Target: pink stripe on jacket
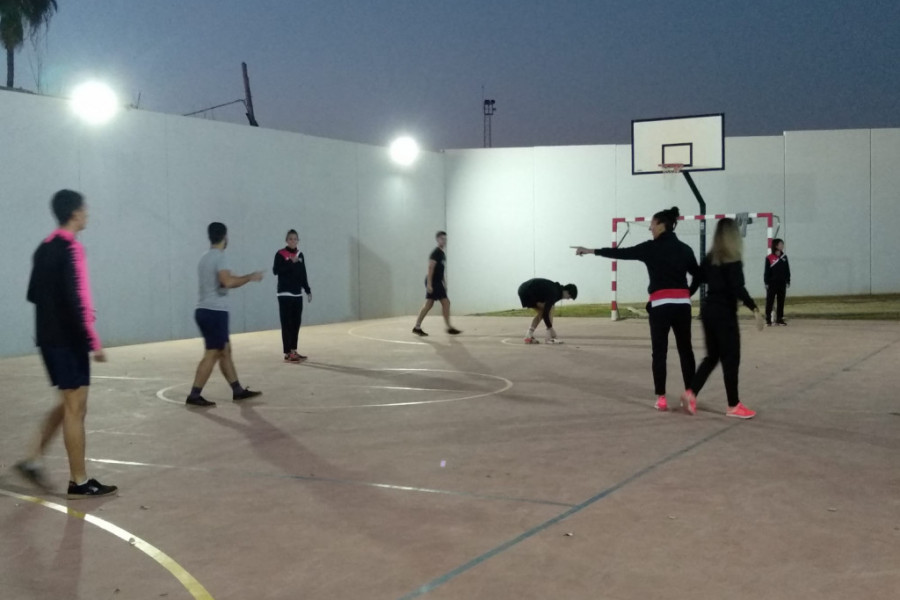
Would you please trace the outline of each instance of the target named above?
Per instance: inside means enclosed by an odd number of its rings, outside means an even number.
[[[75,234],[63,229],[57,229],[44,241],[49,241],[58,236],[69,241],[76,286],[80,303],[82,322],[83,327],[87,335],[91,352],[102,349],[101,341],[94,325],[96,318],[92,300],[86,257],[83,246],[76,238]]]

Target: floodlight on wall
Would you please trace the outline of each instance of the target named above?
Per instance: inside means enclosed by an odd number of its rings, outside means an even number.
[[[73,91],[71,96],[72,106],[75,113],[87,122],[94,125],[101,125],[111,120],[120,109],[118,98],[113,90],[106,84],[95,81],[79,84]]]
[[[409,166],[415,162],[419,154],[419,147],[415,140],[408,136],[404,136],[398,138],[391,143],[389,150],[392,160],[396,163],[403,166]]]

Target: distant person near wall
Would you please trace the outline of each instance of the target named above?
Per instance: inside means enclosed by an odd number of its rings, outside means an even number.
[[[429,335],[422,330],[421,326],[424,319],[433,306],[435,301],[440,302],[447,333],[455,336],[462,332],[452,326],[450,320],[450,302],[448,297],[445,273],[446,257],[445,251],[447,236],[445,231],[438,231],[435,236],[437,247],[430,253],[425,281],[426,293],[426,300],[420,311],[412,333],[421,336]]]
[[[536,328],[543,319],[547,329],[547,343],[552,344],[563,343],[558,339],[553,323],[553,310],[556,303],[564,299],[576,299],[578,291],[576,286],[571,283],[565,285],[543,278],[535,278],[522,283],[518,289],[518,294],[522,307],[532,309],[536,312],[524,339],[525,344],[535,344],[539,343],[534,334]]]
[[[219,364],[222,373],[231,387],[234,401],[239,401],[258,396],[263,392],[250,390],[241,386],[234,366],[229,336],[229,318],[228,291],[251,282],[262,281],[263,271],[240,276],[232,275],[225,253],[228,243],[227,228],[223,223],[213,222],[208,227],[210,248],[201,258],[198,266],[199,288],[199,299],[195,312],[195,320],[204,339],[205,352],[197,368],[193,385],[185,404],[192,407],[215,407],[215,402],[209,401],[201,396],[202,389],[208,380],[215,365]]]
[[[284,358],[285,362],[301,362],[308,357],[298,353],[298,339],[303,309],[303,292],[305,291],[308,303],[312,301],[304,254],[298,250],[299,238],[296,230],[290,229],[286,237],[286,246],[277,252],[274,259],[273,272],[277,279],[277,295],[281,327]]]
[[[692,249],[677,238],[674,232],[680,212],[677,207],[658,212],[653,216],[649,227],[653,239],[630,247],[592,249],[576,246],[576,255],[593,254],[619,260],[637,260],[645,263],[649,276],[649,300],[647,304],[652,348],[652,369],[656,398],[655,409],[662,411],[668,410],[666,394],[666,367],[669,331],[673,330],[679,355],[684,386],[688,387],[695,371],[695,363],[691,340],[691,294],[687,279],[688,274],[696,278],[700,270]],[[687,404],[683,408],[690,414],[696,413],[693,405]]]
[[[49,486],[39,460],[61,427],[69,463],[70,479],[68,486],[68,499],[104,496],[115,493],[118,487],[104,484],[87,476],[85,464],[85,421],[90,380],[90,353],[97,362],[106,362],[106,357],[94,325],[95,319],[84,249],[76,235],[86,228],[88,219],[87,206],[81,193],[62,189],[53,196],[51,206],[59,225],[39,246],[33,256],[33,264],[26,298],[35,305],[36,341],[52,385],[60,390],[59,402],[46,416],[30,456],[15,465],[17,471],[29,481],[45,489]]]
[[[775,324],[781,326],[788,325],[784,320],[784,306],[786,295],[786,291],[790,286],[791,273],[788,258],[784,252],[784,241],[776,237],[772,242],[772,251],[766,258],[764,269],[764,282],[766,289],[765,317],[767,326],[771,326],[773,322],[772,315],[773,305],[776,305]]]

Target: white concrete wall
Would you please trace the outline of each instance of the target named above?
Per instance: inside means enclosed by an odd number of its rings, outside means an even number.
[[[697,213],[697,204],[683,176],[632,176],[629,146],[583,146],[426,152],[413,168],[394,167],[383,148],[190,118],[128,110],[106,127],[88,127],[74,117],[62,100],[0,90],[0,240],[2,328],[0,356],[31,352],[33,329],[32,308],[24,300],[33,249],[54,226],[48,198],[65,186],[86,193],[92,222],[82,236],[88,251],[101,334],[108,346],[197,336],[192,314],[196,296],[196,261],[208,246],[204,232],[210,220],[224,221],[230,228],[229,257],[236,273],[266,269],[267,280],[232,292],[232,330],[238,332],[278,327],[271,263],[289,227],[299,230],[315,300],[303,314],[306,324],[414,314],[423,300],[426,263],[436,229],[448,230],[448,284],[456,315],[516,307],[518,284],[534,276],[578,284],[581,303],[609,301],[610,263],[599,257],[575,258],[569,245],[610,246],[612,217],[647,216],[675,204],[686,214]],[[726,139],[726,171],[693,175],[711,213],[774,212],[782,218],[779,236],[785,238],[792,265],[794,295],[900,292],[900,242],[894,230],[900,222],[900,170],[894,166],[900,151],[900,129],[787,132],[782,136]],[[766,225],[759,221],[749,227],[744,253],[749,290],[760,297]],[[619,301],[643,301],[648,277],[642,264],[619,262]],[[699,240],[697,223],[682,223],[676,233],[696,249]],[[624,246],[650,238],[645,225],[632,225]]]
[[[541,276],[580,285],[579,302],[607,302],[609,298],[610,264],[606,259],[591,257],[576,259],[569,254],[572,243],[594,247],[611,245],[611,218],[645,216],[675,205],[685,214],[696,214],[699,207],[683,176],[631,175],[629,146],[585,146],[581,147],[456,151],[447,153],[447,222],[455,246],[454,279],[465,284],[450,290],[457,312],[481,312],[515,307],[515,287],[527,278]],[[726,138],[726,171],[697,173],[692,176],[705,200],[708,213],[773,212],[779,217],[777,236],[785,239],[792,266],[792,293],[806,295],[853,294],[900,292],[900,270],[894,267],[900,255],[900,242],[893,231],[900,222],[900,170],[893,167],[900,150],[900,129],[788,132],[781,136]],[[766,223],[759,220],[749,226],[745,246],[745,273],[750,293],[758,297],[764,296],[762,276],[766,244]],[[619,261],[618,291],[621,302],[639,302],[646,298],[647,275],[643,264]],[[676,229],[680,239],[699,249],[699,224],[684,222]],[[632,245],[650,238],[646,224],[633,224],[622,245]],[[715,225],[710,222],[708,241]]]
[[[786,252],[791,260],[792,293],[813,295],[826,294],[859,294],[872,292],[871,257],[869,245],[871,228],[871,181],[870,130],[846,130],[823,132],[785,132],[785,232]]]
[[[871,257],[872,293],[887,293],[900,291],[900,232],[900,164],[900,129],[871,130],[872,163],[871,168]],[[866,237],[862,236],[857,241],[864,248]]]
[[[445,228],[443,161],[440,153],[425,153],[414,169],[399,169],[388,160],[385,149],[276,131],[130,110],[105,127],[88,127],[72,116],[65,101],[0,91],[0,160],[3,251],[0,255],[2,322],[0,356],[31,352],[34,309],[24,300],[31,255],[41,239],[55,227],[48,200],[56,190],[69,186],[86,194],[91,222],[81,238],[87,248],[100,333],[107,346],[198,336],[192,313],[197,294],[196,262],[208,246],[205,227],[213,220],[229,225],[229,260],[235,273],[266,270],[266,280],[231,292],[231,324],[233,333],[279,327],[272,263],[289,227],[297,229],[307,261],[314,302],[304,310],[304,322],[310,324],[414,313],[425,292],[420,284],[435,230]]]

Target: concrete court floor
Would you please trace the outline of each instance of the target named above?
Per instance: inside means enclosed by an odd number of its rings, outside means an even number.
[[[5,412],[0,429],[0,597],[7,599],[448,599],[896,599],[900,584],[900,323],[870,321],[792,321],[789,327],[756,331],[743,320],[742,400],[760,413],[751,422],[727,418],[719,369],[702,392],[698,416],[652,411],[648,325],[642,320],[558,319],[565,346],[523,346],[524,318],[456,317],[464,335],[451,339],[433,314],[425,322],[426,340],[410,336],[411,317],[310,327],[301,330],[301,351],[311,356],[303,365],[282,364],[278,331],[233,336],[235,359],[242,383],[265,391],[257,401],[235,405],[221,376],[215,373],[204,394],[220,403],[213,410],[186,409],[182,404],[202,349],[198,339],[108,349],[107,364],[95,364],[88,419],[89,474],[121,488],[117,498],[72,501],[31,488],[11,472],[53,396],[36,355],[0,361]],[[46,462],[61,491],[68,474],[62,442],[56,441]],[[669,356],[669,394],[673,405],[681,389],[673,340]],[[697,361],[704,353],[700,324],[694,325]]]

